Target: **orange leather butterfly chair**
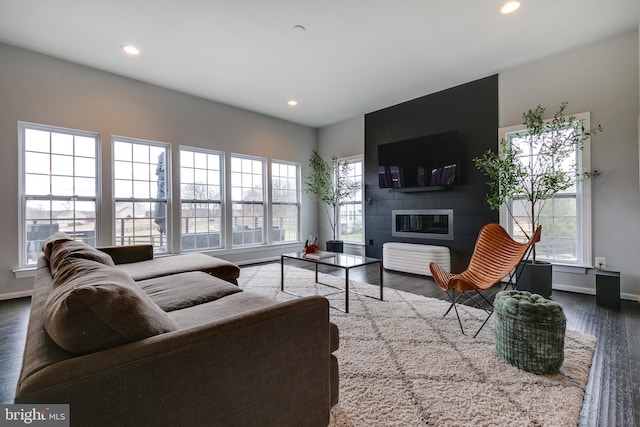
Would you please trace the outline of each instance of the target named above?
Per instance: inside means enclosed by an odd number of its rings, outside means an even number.
[[[521,243],[514,240],[509,235],[499,224],[492,223],[484,226],[480,232],[467,270],[459,274],[453,274],[446,271],[436,263],[430,263],[430,270],[439,287],[447,293],[451,301],[451,305],[443,317],[446,316],[454,307],[463,335],[464,331],[456,305],[460,302],[460,298],[466,296],[465,302],[471,300],[475,306],[484,310],[488,315],[484,322],[473,337],[475,338],[490,318],[493,312],[493,304],[480,292],[488,289],[509,275],[509,283],[513,285],[513,277],[519,264],[528,254],[534,244],[540,241],[541,225],[537,228],[527,243]],[[478,302],[474,297],[473,290],[482,299]]]

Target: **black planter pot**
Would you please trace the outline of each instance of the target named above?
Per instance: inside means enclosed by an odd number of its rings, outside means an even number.
[[[547,262],[542,262],[538,261],[534,264],[530,261],[523,261],[522,271],[517,280],[516,287],[517,290],[527,291],[531,293],[539,294],[545,298],[549,298],[552,293],[552,264]]]
[[[329,240],[327,241],[326,242],[326,250],[330,252],[335,252],[342,253],[343,251],[343,241],[339,240]]]

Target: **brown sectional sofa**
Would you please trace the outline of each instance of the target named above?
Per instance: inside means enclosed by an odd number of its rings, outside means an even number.
[[[22,368],[16,392],[15,403],[70,403],[71,425],[130,426],[327,426],[331,406],[338,401],[338,365],[333,352],[338,348],[338,329],[329,321],[327,300],[320,297],[311,297],[282,302],[243,291],[235,285],[240,269],[234,264],[202,254],[193,254],[156,258],[150,245],[104,248],[100,251],[73,240],[63,233],[57,233],[43,244],[43,255],[39,257]]]

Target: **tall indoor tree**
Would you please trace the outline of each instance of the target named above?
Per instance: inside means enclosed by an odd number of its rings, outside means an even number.
[[[487,202],[492,210],[498,210],[501,206],[505,206],[510,216],[527,239],[540,223],[540,215],[547,201],[560,192],[569,188],[584,179],[592,177],[598,172],[582,171],[577,169],[575,153],[583,148],[585,142],[594,134],[603,130],[600,125],[586,130],[584,120],[578,120],[574,115],[565,115],[567,103],[563,102],[550,119],[545,119],[546,108],[539,105],[534,110],[529,110],[522,115],[525,130],[516,133],[513,140],[517,139],[517,143],[502,138],[497,152],[487,151],[483,156],[473,159],[474,165],[488,177],[489,192],[487,196]],[[527,218],[522,222],[514,213],[513,203],[523,203]],[[535,264],[535,246],[532,260]]]
[[[489,151],[482,156],[473,159],[474,165],[488,177],[489,192],[487,196],[487,201],[491,209],[498,210],[504,206],[512,220],[527,240],[541,223],[541,215],[545,210],[545,206],[555,195],[568,189],[583,180],[595,176],[597,171],[582,170],[577,162],[577,153],[583,149],[585,142],[595,134],[603,130],[600,125],[587,130],[584,119],[578,119],[573,115],[565,115],[567,103],[563,102],[550,119],[545,118],[546,108],[539,106],[522,114],[524,130],[513,133],[509,137],[501,140],[497,152]],[[524,262],[517,281],[518,289],[538,293],[545,297],[550,297],[552,290],[552,265],[547,262],[536,262],[536,248],[534,244],[531,259]],[[543,242],[545,232],[543,227]]]
[[[339,214],[340,208],[348,198],[352,196],[360,187],[359,183],[354,181],[349,178],[349,174],[351,166],[348,162],[338,159],[334,156],[328,161],[324,160],[317,151],[313,150],[309,162],[311,170],[310,174],[304,178],[304,190],[312,199],[322,203],[328,218],[330,226],[332,231],[333,241],[337,241],[337,228],[339,221]]]

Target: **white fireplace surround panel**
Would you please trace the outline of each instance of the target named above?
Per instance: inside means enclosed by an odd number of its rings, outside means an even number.
[[[431,276],[429,265],[433,261],[447,271],[451,271],[451,267],[450,248],[441,246],[394,242],[387,242],[383,244],[383,267],[390,270]]]

